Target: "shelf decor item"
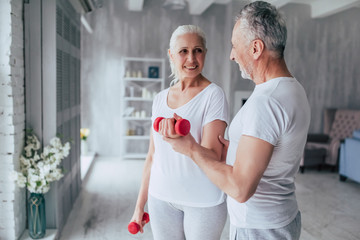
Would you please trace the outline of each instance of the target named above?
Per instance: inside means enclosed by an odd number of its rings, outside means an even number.
[[[85,156],[88,155],[88,152],[87,139],[90,133],[90,129],[86,128],[81,128],[80,131],[81,147],[81,155]]]
[[[70,143],[68,142],[63,145],[61,142],[60,138],[56,137],[50,140],[50,144],[41,150],[41,146],[40,142],[34,133],[30,129],[26,134],[24,151],[20,158],[20,172],[15,171],[14,174],[16,184],[21,188],[26,187],[30,194],[28,201],[28,222],[29,236],[33,239],[39,239],[44,237],[46,233],[45,201],[44,194],[50,190],[50,183],[58,180],[63,177],[63,170],[59,166],[62,160],[68,156],[70,151]]]
[[[150,66],[149,68],[148,75],[149,78],[159,78],[159,67],[154,66]]]

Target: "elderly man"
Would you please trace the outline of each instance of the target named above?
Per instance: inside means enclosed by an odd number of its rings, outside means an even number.
[[[230,58],[238,64],[243,78],[248,78],[254,81],[256,85],[252,94],[245,104],[236,115],[229,126],[229,143],[219,136],[219,140],[224,144],[223,162],[216,161],[215,153],[197,144],[190,134],[184,137],[177,137],[173,128],[167,124],[160,131],[164,137],[165,141],[169,142],[175,150],[190,157],[205,173],[211,180],[215,184],[228,195],[227,202],[231,225],[230,230],[230,239],[299,239],[301,230],[301,217],[295,195],[294,179],[298,170],[305,143],[310,121],[310,109],[304,89],[288,70],[284,58],[284,52],[287,32],[285,22],[275,7],[268,3],[260,1],[247,4],[238,14],[232,34],[232,49]]]

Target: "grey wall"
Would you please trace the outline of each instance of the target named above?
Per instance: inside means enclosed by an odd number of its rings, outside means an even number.
[[[119,156],[120,123],[121,119],[120,110],[120,63],[121,57],[157,57],[167,58],[167,51],[171,34],[179,25],[188,24],[198,25],[206,32],[208,51],[204,71],[204,75],[214,82],[223,87],[230,89],[230,63],[229,59],[230,47],[230,37],[232,24],[228,5],[213,5],[200,16],[190,16],[187,10],[173,11],[166,10],[161,7],[163,0],[149,0],[145,1],[143,12],[129,12],[124,1],[109,0],[104,2],[104,7],[86,15],[87,19],[94,30],[92,35],[82,29],[82,127],[89,127],[91,131],[89,138],[89,149],[102,155],[113,156]],[[167,63],[166,76],[170,75],[170,69]],[[170,84],[168,79],[165,86]]]
[[[290,4],[281,9],[286,14],[288,30],[288,42],[285,56],[290,70],[294,75],[303,85],[308,95],[309,101],[311,105],[312,115],[312,120],[310,128],[311,132],[322,132],[322,113],[324,108],[345,108],[360,109],[360,33],[360,8],[355,8],[321,19],[311,19],[311,10],[309,6],[298,4]]]
[[[233,97],[234,91],[239,90],[245,91],[253,89],[254,85],[251,81],[242,79],[237,65],[233,62],[229,61],[231,33],[233,25],[233,18],[243,5],[243,1],[234,1],[228,5],[213,5],[200,16],[190,16],[186,10],[171,12],[161,8],[162,0],[147,0],[141,13],[127,11],[126,1],[105,0],[104,7],[86,15],[86,17],[95,31],[92,35],[82,30],[82,127],[88,127],[92,130],[89,139],[89,148],[102,155],[113,156],[119,156],[120,112],[120,86],[119,82],[120,58],[125,56],[142,57],[167,57],[166,52],[171,34],[176,27],[183,24],[196,24],[203,28],[207,36],[208,44],[208,52],[204,72],[206,77],[223,87],[228,97],[229,103],[233,106]],[[308,95],[312,110],[311,132],[322,132],[322,110],[327,107],[348,108],[360,108],[360,88],[359,84],[360,42],[359,34],[360,30],[360,8],[351,9],[322,19],[312,19],[310,6],[301,4],[289,4],[281,8],[287,20],[288,34],[288,42],[285,52],[285,58],[292,73],[303,85]],[[169,74],[169,66],[166,73]]]

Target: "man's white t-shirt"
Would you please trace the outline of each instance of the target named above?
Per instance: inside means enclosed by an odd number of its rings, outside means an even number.
[[[298,212],[298,207],[295,195],[295,190],[294,179],[299,167],[300,161],[303,151],[310,122],[310,109],[306,94],[303,88],[295,78],[282,77],[276,78],[256,86],[252,94],[231,122],[229,129],[229,137],[230,143],[227,155],[227,164],[233,165],[236,159],[236,152],[240,137],[244,135],[255,137],[268,142],[274,146],[274,150],[270,162],[259,183],[255,193],[249,200],[244,203],[240,203],[228,196],[227,201],[231,224],[241,228],[266,229],[271,229],[283,227],[290,223],[296,216]]]
[[[224,193],[211,182],[205,174],[191,159],[184,155],[174,151],[169,143],[165,142],[160,134],[152,130],[155,149],[151,171],[149,187],[149,194],[161,200],[192,207],[208,207],[218,205],[224,201]],[[153,102],[152,115],[152,123],[158,117],[172,118],[174,113],[190,121],[191,127],[190,132],[197,142],[201,142],[203,131],[203,127],[207,124],[215,120],[223,120],[227,125],[229,120],[228,111],[228,104],[223,90],[215,84],[211,83],[187,103],[179,108],[173,109],[168,106],[167,99],[169,88],[162,91],[156,96]]]

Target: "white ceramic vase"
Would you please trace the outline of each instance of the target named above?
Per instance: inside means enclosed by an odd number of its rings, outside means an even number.
[[[81,140],[81,155],[86,156],[88,153],[88,146],[86,140]]]

